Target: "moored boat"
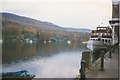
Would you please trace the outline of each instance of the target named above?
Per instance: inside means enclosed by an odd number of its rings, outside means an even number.
[[[97,29],[96,30],[92,30],[90,39],[89,40],[87,43],[87,48],[94,52],[96,50],[103,48],[108,48],[108,47],[113,45],[113,34],[112,30],[109,26],[107,27],[104,26],[100,27],[101,26],[97,27]]]
[[[35,76],[36,75],[29,74],[27,70],[20,70],[22,71],[12,72],[5,72],[1,73],[2,79],[3,80],[30,80],[34,78]]]

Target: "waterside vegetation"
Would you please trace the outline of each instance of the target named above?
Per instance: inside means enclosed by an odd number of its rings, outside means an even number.
[[[57,43],[64,42],[69,43],[76,42],[87,41],[89,39],[90,33],[91,30],[87,29],[80,29],[68,28],[64,28],[49,22],[45,22],[37,20],[30,18],[25,17],[16,15],[15,14],[7,13],[0,13],[2,16],[2,28],[1,26],[2,34],[2,38],[3,42],[20,42],[18,41],[22,42],[33,43],[39,42],[42,43],[46,43],[59,42]]]

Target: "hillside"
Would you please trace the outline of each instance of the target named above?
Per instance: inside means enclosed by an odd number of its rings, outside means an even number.
[[[76,34],[77,38],[79,38],[85,34],[87,32],[89,33],[91,31],[87,29],[83,29],[69,28],[64,28],[49,22],[45,22],[38,20],[22,16],[16,15],[17,14],[5,13],[0,13],[1,16],[2,14],[2,37],[4,41],[19,40],[31,39],[32,40],[39,40],[41,41],[54,39],[57,40],[68,40],[75,41],[75,36]],[[84,31],[85,33],[83,33]]]
[[[20,24],[26,26],[34,26],[38,28],[43,28],[43,29],[47,28],[55,30],[57,29],[61,30],[62,28],[59,26],[49,22],[45,22],[38,20],[37,20],[30,18],[25,17],[16,15],[15,14],[7,13],[0,13],[0,15],[2,15],[3,22],[5,21],[3,20],[7,20],[11,22]],[[3,23],[3,27],[5,24]]]

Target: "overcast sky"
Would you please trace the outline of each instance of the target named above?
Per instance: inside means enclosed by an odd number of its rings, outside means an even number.
[[[44,21],[52,22],[53,23],[63,27],[72,27],[83,28],[94,29],[99,25],[102,23],[106,25],[108,25],[108,21],[111,19],[112,11],[112,1],[110,0],[18,0],[2,0],[2,7],[1,12],[7,12],[14,13],[20,15],[25,16],[39,20]]]

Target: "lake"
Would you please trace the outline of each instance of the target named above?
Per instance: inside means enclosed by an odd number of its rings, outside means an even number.
[[[80,43],[73,43],[69,44],[65,43],[52,43],[40,44],[36,44],[18,43],[3,43],[2,48],[2,68],[3,72],[14,71],[23,70],[27,70],[31,73],[36,75],[36,78],[72,78],[76,77],[77,74],[79,74],[80,62],[82,55],[81,53],[86,49],[86,46],[84,44]]]

